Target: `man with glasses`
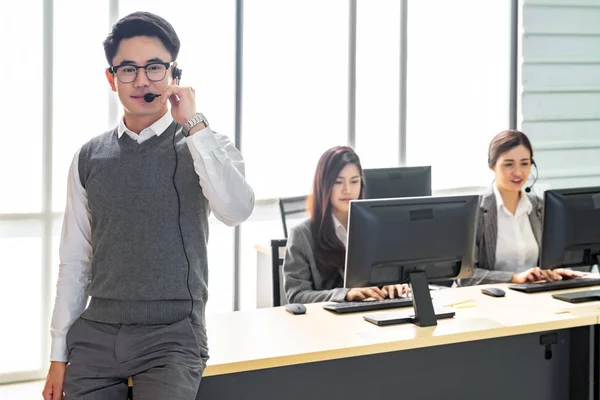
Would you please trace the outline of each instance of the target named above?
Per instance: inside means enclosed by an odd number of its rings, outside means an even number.
[[[105,74],[113,91],[117,93],[124,109],[123,117],[116,128],[88,141],[75,155],[68,175],[68,194],[60,247],[60,266],[55,304],[51,325],[51,364],[43,393],[44,399],[72,399],[126,399],[128,376],[133,378],[133,396],[137,399],[194,399],[208,358],[207,340],[204,315],[207,298],[207,260],[208,216],[210,212],[227,225],[234,226],[248,218],[254,206],[254,194],[245,179],[243,158],[228,138],[211,130],[205,117],[196,110],[194,89],[177,85],[181,74],[176,61],[180,44],[173,27],[163,18],[147,12],[137,12],[127,16],[116,23],[103,45],[109,66]]]

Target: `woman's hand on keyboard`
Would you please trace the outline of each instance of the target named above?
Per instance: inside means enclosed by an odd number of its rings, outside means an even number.
[[[379,300],[383,300],[386,296],[382,290],[374,286],[375,287],[356,288],[350,289],[346,295],[346,301],[362,301],[366,299],[371,297]]]
[[[534,267],[527,270],[523,272],[514,274],[512,278],[512,282],[519,284],[529,282],[549,281],[562,280],[562,276],[559,274],[551,270],[543,270],[538,267]]]
[[[382,290],[383,292],[386,296],[387,297],[392,299],[396,297],[404,297],[409,295],[411,291],[409,285],[405,284],[398,284],[394,285],[390,285],[384,286]]]
[[[568,269],[560,268],[553,270],[554,273],[560,275],[562,279],[570,279],[579,278],[585,276],[586,274],[582,272]]]

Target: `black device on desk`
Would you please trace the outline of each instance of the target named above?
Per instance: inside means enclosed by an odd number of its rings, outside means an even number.
[[[577,303],[593,301],[600,301],[600,290],[588,290],[590,291],[575,292],[562,294],[558,294],[552,295],[553,298],[564,301],[572,303]]]
[[[431,196],[432,191],[431,186],[431,166],[417,166],[415,167],[406,167],[386,168],[364,169],[363,172],[365,188],[365,199],[371,199],[395,198],[425,196]]]
[[[334,311],[340,314],[377,310],[388,309],[413,306],[413,302],[412,297],[401,297],[392,299],[388,298],[383,300],[371,301],[353,301],[334,303],[330,303],[323,306],[326,310]]]
[[[421,326],[432,326],[438,324],[429,291],[428,282],[460,279],[470,277],[473,271],[477,217],[479,210],[479,196],[446,196],[444,197],[430,197],[372,200],[355,200],[350,203],[345,275],[345,287],[350,288],[410,283],[412,290],[412,304],[415,310],[415,316],[411,322]],[[439,317],[452,317],[454,313],[439,313]]]
[[[586,188],[576,188],[551,190],[545,191],[540,267],[544,269],[567,268],[591,270],[592,265],[600,263],[600,187],[588,187]],[[530,293],[576,288],[600,285],[600,278],[589,278],[585,277],[549,282],[520,284],[509,286],[509,288]],[[580,301],[587,297],[580,295]]]

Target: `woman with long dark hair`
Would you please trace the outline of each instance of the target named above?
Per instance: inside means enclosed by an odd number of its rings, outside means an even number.
[[[327,301],[358,301],[370,298],[381,300],[387,297],[393,298],[407,294],[409,290],[408,285],[389,285],[382,288],[375,287],[344,289],[344,266],[346,250],[346,234],[348,221],[349,201],[364,198],[363,174],[359,158],[352,148],[345,146],[337,146],[326,151],[319,160],[314,179],[312,193],[309,197],[307,207],[311,217],[290,230],[283,269],[286,295],[289,303],[307,303]]]

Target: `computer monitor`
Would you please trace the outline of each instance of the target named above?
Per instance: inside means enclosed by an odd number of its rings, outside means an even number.
[[[417,166],[415,167],[381,168],[373,169],[364,169],[363,172],[365,187],[365,198],[370,199],[397,198],[404,197],[431,196],[432,191],[431,186],[431,166]]]
[[[472,276],[474,265],[476,228],[479,210],[479,195],[465,196],[420,197],[371,200],[355,200],[350,202],[345,275],[345,287],[350,288],[410,283],[415,313],[414,323],[424,327],[438,324],[429,292],[428,282],[462,279]]]
[[[566,189],[546,190],[544,197],[544,208],[540,262],[540,267],[544,269],[551,269],[561,267],[567,268],[590,267],[600,263],[600,187],[587,187]]]

